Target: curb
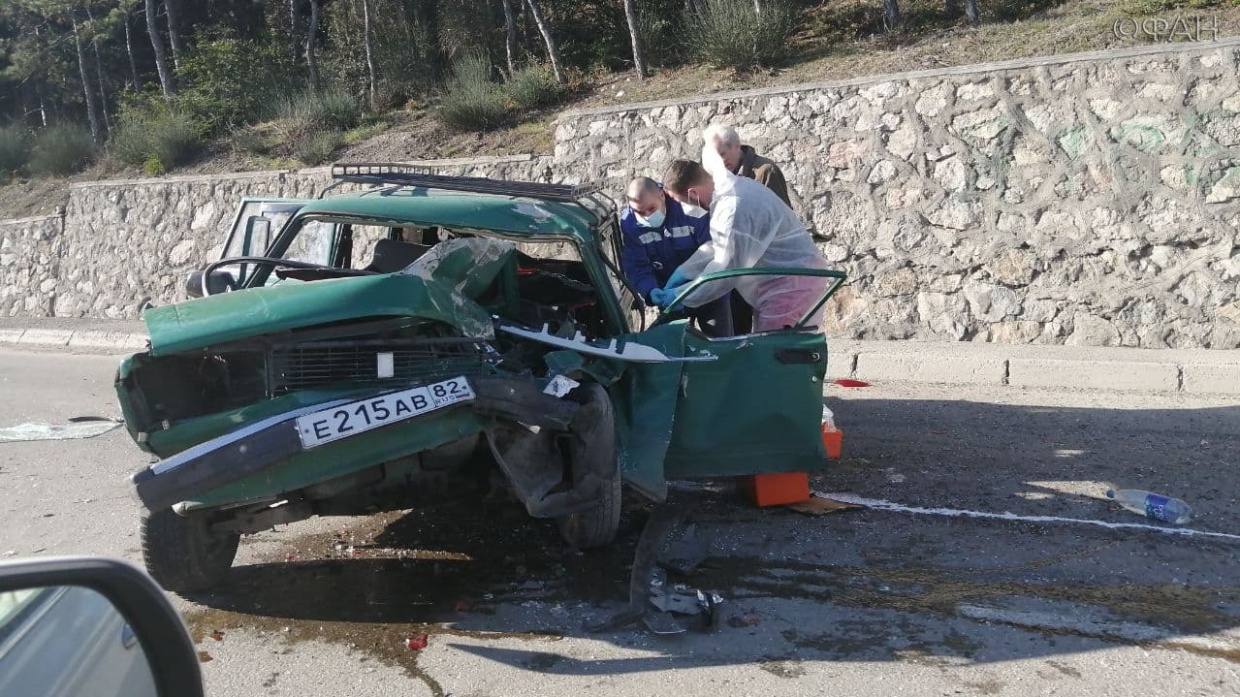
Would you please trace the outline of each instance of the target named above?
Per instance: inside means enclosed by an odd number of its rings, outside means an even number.
[[[879,383],[935,384],[1142,393],[1179,393],[1188,395],[1240,397],[1240,350],[1196,350],[1081,347],[892,341],[865,341],[829,340],[828,378],[853,378]],[[120,331],[0,328],[0,345],[103,350],[110,353],[128,353],[146,349],[147,335]]]
[[[107,349],[122,352],[140,351],[147,347],[147,338],[146,334],[89,330],[13,329],[0,329],[0,345],[6,345],[75,348]]]
[[[1217,394],[1240,395],[1240,364],[1208,365],[1188,364],[1181,367],[1181,391],[1199,394]]]
[[[1008,362],[1008,384],[1020,387],[1105,389],[1121,391],[1146,391],[1169,392],[1180,391],[1180,365],[1173,363],[1145,363],[1121,361],[1095,361],[1087,362],[1049,359],[1013,359]]]
[[[1032,389],[1103,391],[1138,393],[1175,393],[1197,396],[1240,396],[1240,350],[1215,350],[1143,349],[1096,347],[1069,347],[1053,345],[1010,345],[900,341],[889,342],[830,340],[829,379],[850,378],[874,382],[1010,387]]]

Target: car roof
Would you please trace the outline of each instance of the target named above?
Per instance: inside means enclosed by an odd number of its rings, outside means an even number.
[[[495,231],[517,236],[592,239],[593,229],[606,217],[615,213],[610,204],[599,197],[592,199],[593,204],[552,200],[535,197],[457,191],[415,186],[384,186],[376,189],[335,195],[306,204],[297,215],[332,218],[365,218],[388,223],[424,226],[441,226],[451,229],[474,229]]]

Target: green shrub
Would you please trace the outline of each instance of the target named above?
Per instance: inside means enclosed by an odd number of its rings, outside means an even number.
[[[163,175],[167,173],[167,168],[162,161],[156,156],[150,156],[142,165],[142,170],[145,175],[154,177]]]
[[[796,29],[798,19],[795,9],[789,0],[763,0],[760,15],[755,9],[753,0],[697,0],[698,11],[686,18],[686,27],[691,44],[702,59],[716,67],[743,70],[776,64],[787,55],[790,38]]]
[[[338,87],[328,87],[318,90],[307,90],[294,95],[283,102],[280,109],[280,117],[289,122],[293,130],[301,132],[322,131],[347,131],[359,125],[363,117],[363,107],[354,95]]]
[[[123,164],[142,168],[145,173],[153,175],[162,174],[190,160],[202,148],[204,126],[188,115],[178,111],[158,110],[150,111],[127,109],[122,114],[108,144],[109,153]]]
[[[351,145],[364,141],[374,137],[386,131],[390,128],[390,123],[380,120],[361,125],[342,134],[343,145]]]
[[[176,103],[177,110],[192,117],[212,133],[223,132],[268,116],[275,112],[278,103],[273,97],[282,93],[282,88],[292,82],[292,68],[286,63],[290,60],[277,41],[256,42],[239,39],[226,35],[201,35],[182,59],[176,73],[179,87]]]
[[[60,175],[70,174],[82,168],[96,154],[96,146],[87,130],[82,126],[71,124],[62,124],[45,128],[37,132],[29,161],[29,169],[35,174]]]
[[[519,109],[527,111],[560,102],[564,95],[564,87],[555,81],[553,73],[543,66],[532,66],[516,71],[506,84],[509,96]]]
[[[335,152],[344,142],[344,137],[340,132],[331,130],[321,130],[310,132],[302,136],[294,146],[293,151],[294,156],[305,165],[313,166],[322,164],[330,160]]]
[[[30,141],[28,132],[22,127],[14,125],[10,126],[0,127],[0,177],[18,173],[26,165],[30,155]]]
[[[451,128],[462,131],[481,131],[497,127],[508,120],[510,113],[507,97],[503,87],[491,80],[492,69],[489,60],[482,53],[469,53],[458,59],[453,66],[453,74],[447,82],[439,114],[441,121]]]
[[[684,17],[678,17],[667,12],[665,7],[652,8],[646,5],[638,7],[638,31],[643,46],[647,65],[654,67],[670,67],[680,63],[686,58],[687,48],[682,39]]]

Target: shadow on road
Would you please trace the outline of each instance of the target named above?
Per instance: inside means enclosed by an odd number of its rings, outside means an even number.
[[[487,595],[500,599],[537,590],[540,597],[605,602],[623,595],[632,546],[646,514],[638,506],[626,513],[620,538],[613,547],[585,552],[574,551],[561,543],[552,524],[531,519],[515,504],[483,506],[465,502],[399,515],[377,529],[301,537],[296,544],[295,561],[262,563],[234,568],[227,586],[199,601],[217,608],[284,618],[329,621],[415,624],[447,621],[467,607],[471,613],[489,613]]]

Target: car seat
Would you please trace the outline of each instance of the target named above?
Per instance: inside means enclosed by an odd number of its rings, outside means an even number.
[[[379,273],[392,273],[406,268],[429,250],[431,245],[418,244],[389,239],[383,239],[376,242],[371,263],[364,270]]]

